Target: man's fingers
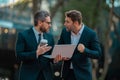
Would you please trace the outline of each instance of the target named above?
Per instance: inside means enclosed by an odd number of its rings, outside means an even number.
[[[62,60],[62,58],[61,54],[58,54],[54,59],[55,64],[56,63]]]
[[[63,57],[62,60],[69,60],[71,58],[65,57]]]
[[[50,50],[52,47],[51,46],[47,46],[44,48],[46,52]]]

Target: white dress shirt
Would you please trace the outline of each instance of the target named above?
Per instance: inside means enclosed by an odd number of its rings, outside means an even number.
[[[82,24],[82,27],[77,34],[73,34],[75,33],[71,32],[71,44],[77,45],[79,41],[82,34],[84,28],[84,24]],[[73,69],[72,63],[71,61],[70,69]]]

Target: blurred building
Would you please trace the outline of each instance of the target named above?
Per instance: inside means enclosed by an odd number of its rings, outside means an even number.
[[[14,48],[15,48],[15,44],[17,36],[17,34],[18,32],[29,28],[33,26],[32,9],[32,5],[31,1],[33,0],[28,0],[29,1],[31,2],[26,2],[27,0],[0,0],[0,80],[15,80],[14,77],[15,77],[14,74],[16,75],[15,72],[16,64],[18,64],[20,63],[16,61],[15,53]],[[56,42],[59,34],[60,34],[61,30],[60,30],[62,25],[61,23],[61,19],[58,17],[62,17],[61,12],[57,12],[56,15],[52,20],[52,29],[49,31],[53,32],[53,33],[55,37]],[[55,5],[56,1],[57,0],[42,0],[42,2],[40,8],[41,9],[43,9],[49,11],[48,7]],[[24,2],[19,3],[16,1],[22,1]]]
[[[12,1],[16,2],[18,0],[4,0],[0,1],[0,80],[16,80],[14,79],[15,69],[17,67],[15,67],[18,62],[16,60],[14,48],[15,48],[15,44],[17,35],[18,32],[23,30],[27,29],[32,26],[31,22],[31,18],[30,9],[25,10],[27,11],[22,12],[17,8],[19,7],[15,7],[13,3],[14,2],[9,2],[7,1]]]

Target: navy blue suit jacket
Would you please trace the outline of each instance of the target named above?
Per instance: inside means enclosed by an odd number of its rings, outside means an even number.
[[[66,77],[69,77],[68,72],[67,74],[69,67],[70,69],[70,62],[72,62],[73,66],[74,73],[76,78],[76,80],[92,80],[92,69],[91,62],[90,58],[95,59],[99,58],[101,55],[101,51],[100,46],[96,33],[91,29],[86,26],[85,25],[83,32],[79,41],[78,44],[81,43],[85,45],[85,49],[84,53],[80,53],[77,49],[77,46],[76,48],[73,55],[71,59],[67,61],[65,61],[63,71],[63,78],[66,80]],[[66,31],[65,27],[62,31],[60,38],[58,42],[58,44],[71,44],[71,32]]]
[[[43,55],[41,55],[37,58],[36,59],[36,54],[37,46],[38,46],[36,38],[32,28],[28,29],[30,30],[26,30],[22,32],[18,33],[18,36],[16,44],[16,55],[18,60],[21,61],[20,70],[20,74],[19,79],[22,80],[37,80],[37,79],[39,76],[39,72],[42,71],[45,77],[45,80],[52,80],[52,76],[50,64],[50,59],[43,57]],[[44,38],[48,40],[48,45],[50,46],[54,46],[54,43],[53,36],[48,33],[44,33],[43,36]],[[46,54],[51,54],[51,50],[45,53]]]

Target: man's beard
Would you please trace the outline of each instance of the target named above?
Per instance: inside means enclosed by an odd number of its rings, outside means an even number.
[[[69,32],[71,32],[73,30],[70,28],[65,27],[67,28],[65,29]]]
[[[48,32],[48,30],[42,27],[40,29],[41,32]]]

